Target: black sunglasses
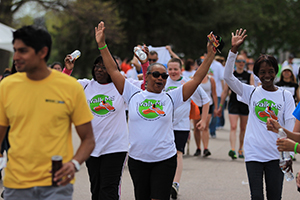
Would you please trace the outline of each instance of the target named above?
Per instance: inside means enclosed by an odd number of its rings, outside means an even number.
[[[160,73],[157,71],[153,71],[155,72],[149,72],[146,74],[153,74],[151,75],[155,78],[159,78],[160,75],[162,78],[163,79],[167,80],[165,79],[167,79],[169,75],[164,72],[165,73]]]
[[[149,62],[153,62],[151,61],[155,62],[158,60],[156,59],[148,59]]]

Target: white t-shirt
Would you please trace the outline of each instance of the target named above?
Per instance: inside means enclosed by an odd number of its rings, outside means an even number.
[[[160,63],[162,63],[160,64],[166,65],[171,58],[169,51],[167,50],[165,46],[159,47],[153,47],[150,45],[148,46],[149,52],[152,51],[156,51],[158,55],[158,60],[155,62]]]
[[[200,85],[202,88],[206,93],[210,100],[209,103],[209,105],[212,105],[213,104],[212,91],[211,77],[212,76],[208,75],[208,81],[205,83],[202,82]]]
[[[129,143],[128,140],[128,133],[125,113],[125,109],[126,105],[124,100],[115,87],[113,83],[104,84],[100,84],[96,81],[94,79],[90,80],[86,79],[81,79],[77,81],[86,89],[84,89],[87,100],[87,102],[94,117],[92,124],[96,146],[90,156],[97,157],[101,155],[118,152],[127,152]]]
[[[212,64],[211,65],[209,70],[209,74],[212,75],[215,80],[216,85],[216,89],[217,97],[221,97],[222,91],[223,90],[222,83],[223,80],[224,68],[220,62],[213,60]]]
[[[179,107],[183,102],[182,86],[169,92],[153,93],[146,91],[144,91],[125,80],[123,95],[122,95],[129,107],[129,120],[128,124],[129,128],[129,156],[134,159],[146,162],[156,162],[168,159],[175,155],[177,151],[175,146],[172,122],[174,112],[174,108]]]
[[[191,100],[192,100],[199,106],[201,106],[209,102],[210,100],[206,93],[202,88],[202,87],[198,86],[198,87],[191,97],[180,106],[175,109],[173,124],[173,129],[176,130],[190,130],[190,121],[189,117],[191,104]],[[167,92],[177,88],[179,87],[185,83],[190,80],[190,79],[186,77],[182,77],[182,79],[178,81],[174,81],[169,77],[166,82],[165,89]]]
[[[279,159],[279,152],[276,145],[277,135],[276,133],[267,130],[266,124],[267,118],[271,117],[278,120],[279,124],[289,130],[293,130],[294,118],[292,113],[295,108],[295,105],[292,94],[279,88],[275,91],[267,91],[262,88],[262,86],[255,87],[247,84],[241,83],[237,78],[233,76],[232,72],[237,53],[236,55],[230,51],[227,60],[224,75],[225,80],[229,87],[236,93],[241,96],[241,101],[245,103],[249,106],[249,113],[244,140],[245,160],[246,162],[250,161],[267,162],[273,160]]]
[[[197,70],[194,70],[190,71],[184,71],[183,70],[182,75],[189,78],[193,77],[196,71]]]
[[[138,80],[138,75],[137,77],[138,74],[135,67],[133,65],[132,68],[127,71],[126,76],[127,78],[131,78],[137,80]]]
[[[242,100],[249,105],[249,114],[244,141],[245,161],[252,161],[267,162],[272,160],[279,159],[279,153],[276,146],[277,134],[271,131],[266,130],[266,122],[267,118],[271,116],[273,118],[278,119],[279,124],[285,126],[285,121],[293,118],[292,112],[293,112],[295,108],[295,104],[292,96],[290,92],[285,91],[280,88],[276,91],[272,92],[264,90],[261,86],[256,88],[252,95],[251,101],[249,101],[250,95],[254,88],[253,86],[251,87],[243,85],[243,93]]]

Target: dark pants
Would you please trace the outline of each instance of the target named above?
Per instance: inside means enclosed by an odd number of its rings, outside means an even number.
[[[88,170],[89,177],[91,185],[90,189],[92,194],[92,200],[120,200],[120,188],[121,178],[123,170],[125,163],[125,159],[128,152],[120,152],[118,153],[114,153],[98,156],[100,157],[94,157],[90,156],[90,158],[86,161],[86,165]]]
[[[283,179],[284,175],[279,166],[279,160],[273,160],[275,161],[263,162],[258,162],[252,161],[250,162],[246,162],[246,166],[251,194],[251,199],[254,200],[262,200],[264,199],[263,190],[263,176],[265,179],[266,191],[266,195],[268,200],[279,200],[281,199],[283,183]]]
[[[153,199],[166,200],[170,200],[170,192],[175,174],[177,165],[177,155],[175,155],[168,159],[162,161],[150,163],[140,161],[129,157],[128,164],[129,170],[134,186],[135,200],[148,200]]]

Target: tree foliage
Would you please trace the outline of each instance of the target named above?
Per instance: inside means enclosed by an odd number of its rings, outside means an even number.
[[[107,42],[112,53],[123,58],[132,56],[132,48],[138,44],[144,44],[155,46],[172,45],[174,51],[178,53],[184,53],[185,57],[197,58],[206,51],[206,36],[211,30],[223,37],[225,45],[222,55],[226,56],[231,44],[231,33],[240,28],[246,28],[248,36],[243,47],[249,51],[251,56],[256,57],[261,53],[277,54],[287,50],[299,55],[300,49],[300,43],[298,39],[300,6],[298,0],[285,0],[281,1],[267,0],[201,0],[178,1],[164,0],[146,0],[142,1],[136,0],[61,0],[57,1],[47,0],[35,0],[48,11],[45,17],[45,22],[48,29],[53,36],[54,44],[50,62],[57,61],[63,61],[64,56],[76,49],[82,50],[82,57],[76,62],[75,73],[79,78],[90,74],[90,69],[95,58],[99,54],[94,38],[94,28],[101,20],[105,21]],[[1,0],[0,5],[0,22],[6,22],[9,26],[12,22],[12,16],[27,0]]]

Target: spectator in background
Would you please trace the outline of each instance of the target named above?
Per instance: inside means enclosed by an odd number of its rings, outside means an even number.
[[[241,49],[240,55],[243,55],[246,61],[246,63],[249,62],[248,53],[247,51],[243,49],[242,51]],[[246,68],[243,70],[248,70]]]
[[[193,75],[194,75],[196,71],[195,68],[195,64],[193,59],[190,58],[185,61],[184,70],[182,73],[182,75],[189,78],[193,77]]]
[[[196,90],[190,98],[175,110],[174,114],[173,123],[173,129],[175,140],[176,147],[177,151],[177,166],[175,176],[173,182],[171,193],[171,197],[175,199],[177,198],[181,176],[183,168],[183,157],[185,146],[189,136],[190,131],[190,127],[189,112],[191,104],[190,105],[191,99],[199,106],[203,107],[203,116],[199,125],[199,129],[202,130],[205,128],[209,107],[209,98],[203,89],[199,85]],[[168,62],[168,66],[167,70],[169,75],[165,87],[166,92],[175,89],[179,87],[190,80],[188,77],[183,77],[181,72],[182,64],[181,60],[177,58],[173,58]],[[207,131],[207,143],[206,147],[208,147],[208,142],[209,134]],[[207,155],[211,153],[206,148]],[[196,125],[194,129],[197,129]]]
[[[125,58],[124,59],[121,65],[121,70],[126,74],[129,69],[131,69],[130,63],[131,59],[130,61],[127,57]]]
[[[51,68],[56,70],[60,72],[62,72],[63,68],[62,64],[59,62],[55,62],[51,64],[50,67]]]
[[[254,86],[256,87],[260,85],[261,83],[259,79],[253,72],[254,63],[254,59],[252,58],[248,58],[248,61],[246,63],[247,72],[252,74],[254,78]]]
[[[230,125],[230,146],[231,148],[228,154],[233,160],[237,158],[235,149],[236,145],[236,135],[238,122],[239,120],[239,126],[240,130],[239,137],[239,145],[238,154],[239,158],[244,158],[243,149],[244,138],[248,117],[249,111],[248,106],[244,103],[239,101],[235,92],[230,89],[226,83],[224,89],[222,93],[220,104],[223,105],[225,100],[228,95],[230,90],[231,90],[228,106],[229,117]],[[241,82],[245,84],[253,85],[254,80],[253,79],[253,75],[244,70],[246,62],[244,55],[238,55],[236,59],[235,64],[236,68],[233,73],[236,78]],[[218,116],[222,115],[221,114],[221,106],[220,106],[218,110]]]
[[[222,109],[221,111],[221,115],[217,116],[217,120],[216,124],[217,122],[216,128],[218,129],[222,129],[225,124],[224,110],[225,110],[227,106],[228,98],[226,98],[224,104],[222,104],[221,109]],[[216,57],[215,55],[215,60],[221,63],[223,67],[225,67],[226,61],[224,57],[222,56],[217,55]],[[215,109],[218,109],[219,104],[215,104],[215,102],[213,105]],[[219,101],[218,101],[219,103],[221,102]],[[215,114],[214,116],[216,116]]]
[[[215,56],[215,60],[221,63],[223,67],[224,65],[225,67],[225,62],[226,64],[225,59],[223,56],[216,55],[218,56]]]
[[[148,57],[149,65],[150,65],[157,62],[158,58],[158,53],[155,51],[150,51],[149,54],[149,59]]]
[[[116,61],[118,65],[118,67],[122,75],[125,76],[125,74],[123,70],[122,72],[121,66],[122,62],[121,58],[115,55],[113,56]]]
[[[290,65],[292,67],[293,71],[293,73],[297,80],[298,76],[299,72],[299,66],[295,63],[293,62],[294,56],[293,54],[289,54],[288,59],[289,60],[287,60],[282,63],[282,67],[287,66],[285,65]],[[298,84],[298,79],[297,81],[296,79],[297,82]]]
[[[282,67],[281,71],[280,80],[274,85],[276,85],[286,90],[291,92],[295,101],[296,105],[299,101],[300,99],[299,89],[299,85],[297,84],[296,79],[294,75],[292,70],[293,70],[291,66],[289,65],[285,65],[287,66]]]
[[[216,91],[218,99],[218,104],[220,104],[221,96],[224,86],[223,76],[224,72],[224,68],[221,63],[215,60],[214,60],[211,65],[209,71],[209,75],[210,75],[215,79],[216,87]],[[223,117],[218,117],[213,114],[212,115],[212,116],[209,128],[210,128],[210,134],[212,138],[216,138],[216,128],[219,127],[223,127],[225,123],[225,118]],[[221,105],[222,108],[225,105]],[[215,109],[214,107],[213,110]]]

